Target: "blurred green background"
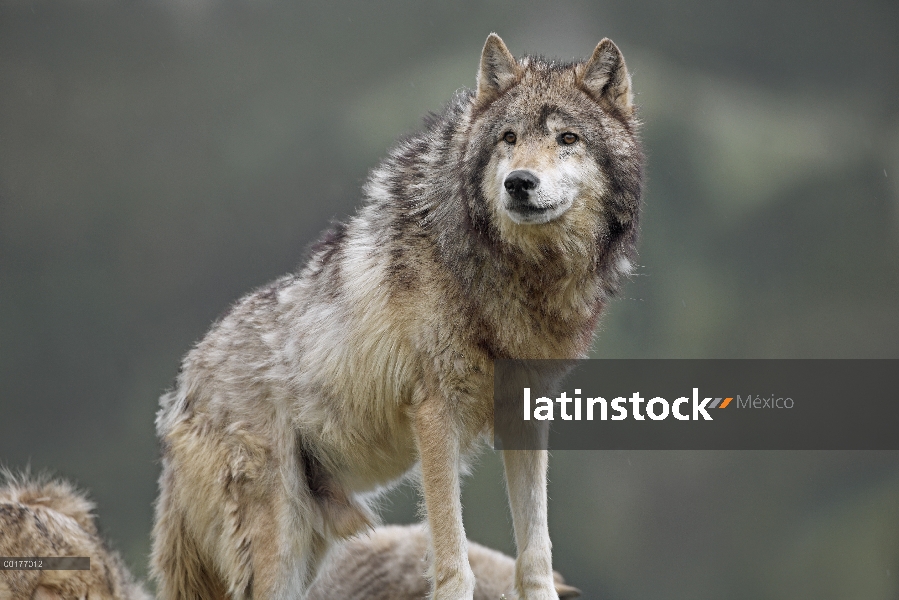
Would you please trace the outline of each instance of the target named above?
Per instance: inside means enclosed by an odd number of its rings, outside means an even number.
[[[78,480],[97,500],[104,530],[139,574],[145,574],[158,463],[153,421],[158,396],[172,382],[181,356],[240,294],[298,266],[306,247],[330,220],[353,213],[364,177],[398,136],[417,127],[426,111],[438,109],[459,87],[472,87],[481,46],[491,30],[501,34],[512,51],[568,58],[587,56],[602,37],[612,37],[626,55],[641,108],[648,173],[639,270],[604,317],[593,353],[598,357],[899,358],[899,8],[895,1],[849,3],[662,1],[301,3],[282,0],[0,0],[0,461],[14,468],[48,469]],[[591,599],[899,599],[899,452],[555,452],[551,461],[550,520],[556,566]],[[463,493],[470,537],[509,552],[513,550],[499,459],[487,452]],[[384,500],[386,521],[414,520],[416,492],[406,485]]]

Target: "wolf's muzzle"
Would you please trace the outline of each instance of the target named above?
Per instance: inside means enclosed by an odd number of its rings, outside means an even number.
[[[511,197],[518,203],[527,203],[531,192],[539,186],[539,180],[534,173],[526,170],[514,170],[504,179],[504,187]]]

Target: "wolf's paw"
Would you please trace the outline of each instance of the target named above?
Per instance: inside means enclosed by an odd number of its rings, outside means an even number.
[[[548,589],[532,589],[519,592],[519,600],[559,600],[560,597],[556,591],[555,587],[552,586]]]
[[[549,552],[531,550],[521,553],[518,558],[516,568],[516,588],[519,600],[559,600],[560,596],[556,588],[556,584],[554,580]]]
[[[464,567],[442,576],[438,575],[435,579],[434,584],[434,591],[432,595],[432,600],[472,600],[474,592],[475,582],[475,576],[467,562]]]
[[[518,577],[517,590],[519,600],[559,600],[561,596],[561,592],[557,589],[556,583],[551,575],[547,577],[531,576]],[[567,592],[570,586],[563,586]],[[576,596],[567,595],[568,598]],[[576,588],[570,588],[572,591]]]

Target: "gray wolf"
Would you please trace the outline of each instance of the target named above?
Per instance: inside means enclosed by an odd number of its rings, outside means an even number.
[[[469,459],[492,433],[492,362],[499,358],[574,358],[586,356],[601,309],[632,268],[641,200],[642,160],[628,72],[618,47],[604,38],[587,61],[568,64],[531,57],[515,59],[498,36],[490,34],[482,51],[475,91],[460,91],[441,114],[427,117],[423,130],[401,141],[371,174],[364,188],[365,204],[348,222],[335,226],[314,246],[304,268],[242,298],[185,357],[173,389],[162,396],[156,423],[163,462],[153,536],[152,568],[161,598],[303,599],[333,543],[373,527],[372,501],[379,492],[411,472],[419,473],[430,536],[432,598],[472,599],[475,587],[462,520],[460,479]],[[505,451],[503,457],[516,546],[515,590],[520,599],[556,599],[547,518],[546,451]]]
[[[92,571],[0,571],[0,600],[65,600],[71,598],[130,600],[151,600],[144,588],[135,581],[116,553],[112,552],[98,535],[92,504],[83,493],[65,481],[6,474],[0,490],[0,555],[7,557],[62,556],[90,556]],[[428,533],[421,525],[379,527],[368,533],[346,541],[330,554],[308,593],[309,600],[339,598],[343,600],[419,600],[427,595]],[[469,541],[469,558],[476,580],[474,600],[495,600],[504,594],[511,597],[515,561],[511,557]],[[556,589],[561,598],[575,598],[581,592],[565,583],[560,574],[554,573]]]
[[[109,549],[98,533],[91,502],[68,482],[41,477],[16,476],[4,471],[0,477],[0,556],[8,557],[86,556],[91,558],[91,570],[72,571],[0,570],[0,600],[64,600],[88,597],[93,600],[151,600],[140,584],[135,581],[117,554]]]
[[[424,573],[430,564],[428,531],[422,525],[377,527],[369,534],[352,538],[339,546],[326,560],[319,575],[309,590],[308,600],[327,600],[333,598],[344,600],[419,600],[427,597],[430,585]],[[495,600],[514,597],[513,592],[515,562],[511,557],[476,543],[469,541],[468,558],[475,576],[474,600]],[[560,573],[554,573],[555,588],[561,599],[578,598],[580,591],[566,584]]]

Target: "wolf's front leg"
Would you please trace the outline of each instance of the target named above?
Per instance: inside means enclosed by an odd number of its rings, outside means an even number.
[[[427,399],[418,408],[415,417],[415,427],[421,463],[424,497],[432,541],[433,563],[433,600],[470,600],[473,595],[475,579],[468,561],[467,539],[463,527],[460,494],[460,461],[459,440],[452,418],[442,401]]]
[[[546,474],[548,463],[548,452],[544,450],[503,450],[503,456],[518,556],[516,561],[515,582],[516,590],[522,600],[557,600],[552,571],[551,544],[548,532]]]

